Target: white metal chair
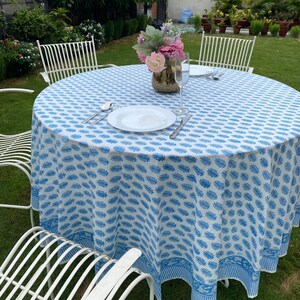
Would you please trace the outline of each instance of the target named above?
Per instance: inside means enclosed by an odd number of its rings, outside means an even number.
[[[149,297],[150,300],[154,299],[153,279],[151,275],[142,272],[131,265],[140,257],[141,253],[139,249],[133,248],[128,251],[118,260],[116,260],[75,243],[43,229],[42,227],[35,227],[27,231],[19,240],[15,245],[3,263],[0,267],[0,299],[25,299],[31,295],[30,299],[58,299],[69,300],[74,299],[74,295],[80,291],[81,299],[90,300],[112,299],[123,283],[127,279],[126,283],[131,282],[120,297],[119,299],[125,299],[136,285],[145,279],[147,280],[150,288]],[[63,265],[62,262],[68,256],[67,262]],[[127,277],[134,273],[136,276]],[[98,270],[95,275],[94,269]]]
[[[91,41],[73,42],[68,43],[48,44],[41,45],[38,39],[37,43],[42,62],[45,71],[41,73],[44,79],[49,85],[57,81],[72,75],[98,69],[102,67],[111,67],[116,65],[112,64],[98,65],[97,61],[95,44],[94,41],[94,36]]]
[[[11,166],[16,167],[23,171],[31,182],[31,130],[28,131],[11,135],[6,135],[0,134],[0,167]],[[30,218],[32,227],[34,227],[34,221],[31,200],[28,206],[22,205],[4,204],[0,204],[0,208],[7,208],[26,209],[30,209]],[[9,88],[0,89],[0,93],[8,92],[12,92],[33,93],[34,91],[29,89]]]
[[[214,36],[207,36],[203,31],[200,46],[199,56],[198,60],[192,60],[197,62],[201,65],[207,66],[228,68],[238,70],[244,71],[252,73],[254,68],[249,66],[250,62],[256,39],[256,35],[253,39],[244,39],[224,37]]]

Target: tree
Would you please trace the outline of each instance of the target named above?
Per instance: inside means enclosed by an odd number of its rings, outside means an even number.
[[[58,7],[64,7],[68,9],[72,12],[73,16],[74,23],[77,24],[86,19],[93,19],[101,23],[105,23],[109,20],[121,19],[125,19],[132,18],[136,16],[136,4],[141,0],[48,0],[49,5],[51,8]]]

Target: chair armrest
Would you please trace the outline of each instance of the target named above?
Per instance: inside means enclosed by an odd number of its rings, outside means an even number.
[[[199,65],[199,60],[197,59],[190,59],[190,62],[197,62]]]
[[[102,65],[100,65],[96,66],[99,68],[108,67],[117,67],[117,65],[111,64],[106,64]]]
[[[41,76],[43,77],[44,81],[50,85],[50,79],[47,73],[45,72],[40,72]]]
[[[30,89],[16,88],[3,88],[5,89],[0,89],[0,92],[19,92],[28,93],[32,93],[35,91]]]
[[[91,293],[87,296],[86,300],[105,300],[106,298],[114,287],[122,277],[131,267],[135,261],[139,258],[141,254],[140,250],[136,248],[132,248],[125,253],[98,283]]]

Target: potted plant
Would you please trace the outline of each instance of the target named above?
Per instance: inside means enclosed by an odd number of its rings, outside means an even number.
[[[300,32],[300,26],[293,26],[290,31],[290,33],[291,37],[295,38],[299,38]]]
[[[204,9],[205,13],[205,14],[202,15],[202,18],[201,21],[203,27],[205,23],[206,24],[208,21],[208,13],[207,9]]]
[[[276,37],[278,35],[279,29],[280,28],[279,24],[273,23],[269,26],[269,30],[270,32],[272,37]]]
[[[292,22],[289,20],[290,16],[291,15],[287,12],[279,12],[276,16],[277,22],[279,25],[280,26],[279,31],[279,36],[281,37],[285,37],[287,33]]]
[[[252,35],[258,36],[257,35],[262,31],[264,24],[262,20],[254,20],[250,22],[251,31]]]
[[[214,10],[213,10],[209,12],[206,18],[206,20],[203,24],[202,22],[203,28],[203,29],[205,32],[206,33],[210,33],[212,30],[213,21],[215,16],[215,14]],[[206,12],[207,14],[207,10],[205,10]]]
[[[226,31],[227,25],[225,24],[225,20],[223,19],[222,18],[221,22],[218,23],[219,31],[219,33],[225,33]]]
[[[245,16],[245,14],[243,10],[241,9],[237,9],[237,8],[234,4],[231,10],[229,15],[230,17],[230,21],[233,28],[233,33],[235,34],[239,34],[241,27],[241,25],[239,25],[239,21],[243,19]]]
[[[289,26],[291,26],[290,29],[293,25],[294,26],[300,25],[300,0],[288,0],[287,7],[288,11],[293,15],[293,23]]]
[[[193,24],[194,26],[195,32],[198,32],[196,33],[200,32],[201,22],[201,17],[199,15],[195,15],[193,19]]]
[[[247,10],[243,10],[243,15],[239,21],[238,20],[238,24],[242,27],[240,28],[247,28],[249,27],[252,20],[254,19],[252,14],[251,9],[245,9]]]
[[[263,20],[263,27],[261,31],[261,35],[264,36],[266,36],[269,30],[269,27],[272,22],[272,19],[266,18],[268,17],[263,17],[262,22]]]
[[[286,21],[280,21],[279,24],[280,28],[279,29],[279,36],[281,37],[285,37],[289,29],[290,22]]]
[[[224,14],[221,10],[217,10],[216,13],[216,17],[217,15],[218,20],[217,24],[219,28],[219,33],[224,33],[226,32],[226,28],[227,28],[226,22],[229,17],[229,15],[228,14]]]

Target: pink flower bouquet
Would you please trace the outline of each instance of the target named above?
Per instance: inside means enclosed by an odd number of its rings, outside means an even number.
[[[137,39],[137,44],[133,48],[137,51],[137,55],[141,62],[146,64],[151,72],[156,73],[160,73],[169,66],[174,65],[174,61],[178,58],[184,61],[185,57],[184,50],[184,45],[181,39],[181,32],[173,25],[172,21],[168,21],[162,25],[161,30],[156,29],[152,26],[148,25],[145,32],[142,30]]]

